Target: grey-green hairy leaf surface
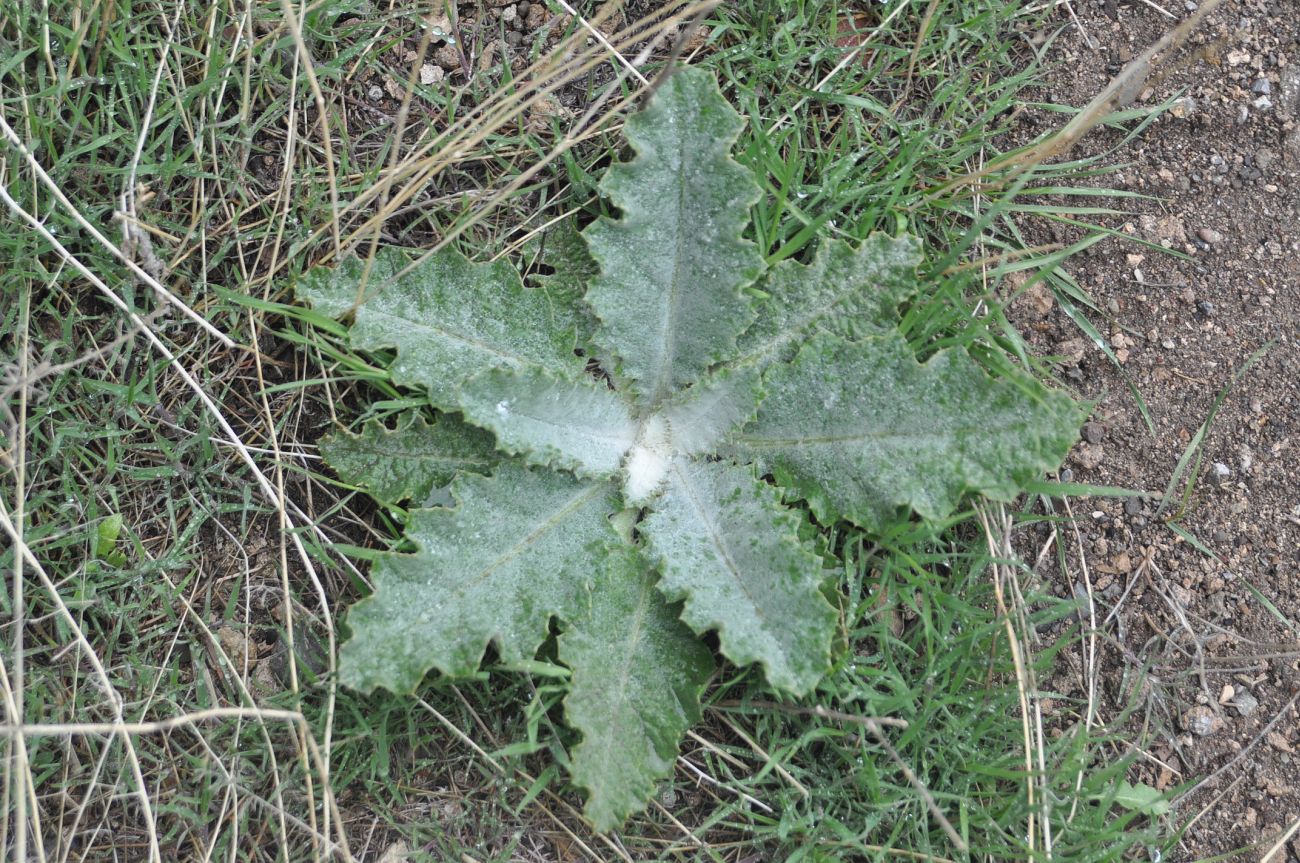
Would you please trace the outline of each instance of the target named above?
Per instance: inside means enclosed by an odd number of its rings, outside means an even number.
[[[654,588],[654,576],[638,553],[626,547],[609,549],[587,595],[585,608],[559,639],[559,658],[573,670],[569,693],[565,701],[565,716],[584,738],[571,752],[572,779],[589,792],[585,813],[599,831],[613,829],[630,814],[644,808],[657,781],[671,774],[681,736],[700,718],[699,695],[713,668],[712,655],[677,617],[680,608],[666,604]]]
[[[964,351],[942,350],[921,365],[898,332],[852,342],[825,333],[809,340],[792,363],[773,366],[763,378],[767,394],[755,421],[736,438],[736,453],[750,458],[810,501],[820,521],[844,518],[878,529],[906,506],[926,518],[939,518],[953,512],[963,494],[975,491],[1003,501],[1015,497],[1026,480],[1057,466],[1073,441],[1081,416],[1066,394],[1047,391],[1031,380],[989,377]]]
[[[754,477],[752,468],[727,463],[680,459],[670,464],[666,490],[640,528],[649,541],[649,552],[665,573],[658,587],[670,598],[685,600],[683,620],[698,632],[717,629],[723,652],[736,664],[761,663],[770,684],[796,694],[808,693],[829,667],[829,650],[836,614],[820,592],[824,574],[820,559],[798,539],[798,520],[794,512],[781,505],[777,490]]]
[[[762,285],[767,297],[761,305],[755,323],[740,337],[732,366],[755,364],[763,367],[775,361],[791,359],[813,330],[822,328],[857,337],[893,329],[898,321],[897,307],[917,291],[915,271],[921,260],[919,240],[910,236],[894,238],[874,232],[856,248],[841,240],[825,241],[807,265],[787,258],[771,270]]]
[[[377,419],[366,422],[359,434],[344,432],[321,439],[319,446],[322,457],[344,482],[364,487],[371,496],[389,505],[409,498],[417,503],[426,500],[432,490],[450,483],[457,472],[486,473],[498,459],[491,435],[450,415],[443,415],[433,424],[428,424],[420,414],[412,412],[403,416],[392,431]]]
[[[600,186],[622,213],[618,220],[602,219],[587,228],[584,235],[601,272],[591,282],[586,297],[602,323],[596,341],[618,358],[619,368],[645,400],[653,402],[694,381],[712,364],[729,357],[736,339],[755,317],[742,289],[762,271],[763,263],[755,245],[741,236],[748,223],[748,210],[761,193],[751,174],[731,159],[728,151],[744,123],[722,97],[713,78],[703,71],[686,69],[666,79],[646,109],[630,118],[624,130],[638,157],[609,169]]]
[[[468,420],[496,433],[499,447],[510,454],[523,454],[529,463],[571,470],[583,476],[610,477],[617,472],[624,455],[634,442],[638,430],[625,400],[601,382],[590,379],[558,379],[537,368],[519,371],[492,370],[468,382],[461,391],[461,405]]]
[[[341,316],[351,311],[356,315],[348,336],[353,347],[365,350],[396,349],[397,355],[390,369],[394,382],[424,389],[435,406],[455,409],[458,386],[486,368],[540,367],[561,375],[581,372],[573,354],[577,318],[572,307],[553,304],[544,292],[524,288],[519,274],[508,261],[475,265],[453,250],[445,248],[402,276],[397,276],[408,264],[399,251],[385,250],[375,257],[363,298],[357,295],[364,263],[352,257],[333,269],[316,268],[301,277],[296,293],[326,315]]]
[[[381,686],[396,692],[411,692],[431,667],[455,676],[473,673],[490,641],[506,663],[531,659],[546,636],[550,617],[574,618],[592,576],[591,549],[616,539],[607,516],[617,505],[611,483],[578,480],[566,474],[525,468],[503,461],[493,477],[460,476],[452,485],[457,507],[412,510],[405,534],[418,547],[414,553],[391,553],[380,558],[371,570],[376,593],[354,606],[347,619],[354,635],[341,649],[341,678],[348,686],[366,690]]]

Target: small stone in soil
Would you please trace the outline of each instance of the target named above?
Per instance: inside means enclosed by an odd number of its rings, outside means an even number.
[[[1125,498],[1124,508],[1127,515],[1132,516],[1140,515],[1142,508],[1142,502],[1140,498],[1134,497]]]
[[[1245,717],[1249,716],[1257,710],[1259,706],[1258,699],[1248,691],[1244,690],[1237,693],[1232,703],[1232,705],[1241,716]]]
[[[1269,95],[1271,92],[1271,83],[1267,78],[1261,77],[1254,82],[1251,89],[1257,95]]]
[[[1197,230],[1197,235],[1202,241],[1212,245],[1222,242],[1223,238],[1222,234],[1212,228],[1205,227]]]
[[[1211,481],[1217,485],[1221,484],[1231,476],[1231,469],[1224,463],[1214,462],[1210,474]]]
[[[1084,440],[1093,444],[1101,443],[1104,437],[1105,429],[1101,423],[1093,422],[1087,422],[1082,427],[1081,433]]]
[[[1074,459],[1075,463],[1085,470],[1091,470],[1096,468],[1102,463],[1104,456],[1102,445],[1085,443],[1079,447]]]
[[[1206,317],[1212,317],[1215,311],[1215,307],[1212,302],[1203,300],[1197,302],[1197,310]]]
[[[1186,729],[1196,735],[1202,737],[1208,736],[1219,730],[1223,724],[1218,715],[1210,708],[1204,705],[1199,705],[1190,709],[1183,717],[1183,724]]]

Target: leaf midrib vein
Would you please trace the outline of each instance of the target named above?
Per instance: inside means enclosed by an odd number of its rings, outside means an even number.
[[[869,433],[835,434],[785,438],[751,436],[742,434],[736,437],[737,441],[755,449],[784,447],[815,446],[871,440],[885,440],[902,439],[908,441],[919,441],[945,443],[950,442],[954,436],[987,431],[987,426],[961,426],[941,434],[932,432],[893,432],[885,431]]]
[[[457,594],[462,596],[469,592],[471,587],[476,586],[521,553],[545,533],[554,528],[570,514],[582,506],[594,495],[602,491],[607,484],[598,481],[570,499],[568,503],[542,522],[531,532],[504,553],[481,569]]]
[[[678,182],[676,230],[673,271],[669,289],[668,306],[664,316],[664,326],[661,332],[661,341],[664,346],[664,353],[652,393],[652,399],[656,404],[664,398],[671,383],[671,372],[675,357],[677,323],[683,260],[682,250],[686,244],[686,230],[682,216],[685,209],[685,181]],[[679,181],[684,171],[683,166],[686,156],[686,135],[678,136],[678,169]]]
[[[485,464],[490,460],[486,457],[450,456],[434,451],[415,451],[408,449],[396,449],[392,450],[380,447],[374,447],[367,450],[367,455],[380,456],[388,456],[415,459],[422,461],[435,461],[440,463],[459,464]]]
[[[408,325],[415,330],[436,335],[446,339],[459,341],[492,355],[508,360],[531,365],[544,365],[539,360],[510,352],[459,332],[418,321],[380,309],[369,309],[370,314]]]
[[[762,621],[762,630],[767,631],[767,616],[748,588],[741,576],[739,568],[729,553],[720,531],[708,512],[702,505],[692,486],[677,464],[673,463],[672,470],[677,477],[690,504],[697,512],[700,522],[705,528],[711,543],[717,551],[725,566],[741,589],[756,615]],[[725,622],[720,619],[716,619],[719,626]]]
[[[643,584],[640,596],[626,643],[631,646],[627,651],[617,675],[617,682],[615,688],[615,695],[607,702],[612,705],[626,704],[624,694],[628,688],[632,677],[631,672],[636,645],[639,644],[648,606],[647,595],[650,588]],[[611,735],[604,735],[601,750],[606,756],[605,763],[614,763],[618,760],[610,758],[612,752],[615,756],[614,746],[625,741],[617,740]],[[638,713],[638,721],[641,721]]]

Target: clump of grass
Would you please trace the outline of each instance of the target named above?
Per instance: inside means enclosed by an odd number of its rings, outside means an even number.
[[[821,539],[843,564],[844,633],[840,665],[806,704],[775,702],[755,677],[730,670],[710,689],[707,712],[655,806],[616,837],[592,836],[558,770],[572,741],[554,720],[559,691],[547,677],[498,676],[491,664],[470,682],[429,681],[416,699],[338,691],[331,675],[339,608],[367,587],[358,559],[398,534],[391,515],[336,487],[318,471],[311,442],[365,401],[386,412],[406,403],[373,360],[347,350],[334,324],[283,303],[290,279],[310,265],[383,242],[423,247],[454,243],[482,257],[532,248],[551,221],[595,214],[594,176],[618,152],[617,124],[669,56],[712,68],[752,122],[737,150],[768,186],[755,210],[756,238],[771,262],[808,254],[821,238],[908,227],[928,240],[927,293],[903,322],[918,349],[969,344],[992,364],[1033,361],[999,312],[999,277],[1019,267],[1048,272],[1068,249],[1024,250],[1015,221],[1030,209],[998,191],[931,194],[945,181],[986,164],[1035,68],[1017,7],[985,0],[935,0],[922,8],[748,1],[735,4],[668,3],[646,21],[584,6],[510,65],[435,88],[408,74],[430,48],[424,10],[326,1],[306,10],[171,3],[130,17],[113,3],[0,8],[0,112],[23,148],[5,141],[0,177],[10,199],[0,234],[4,331],[5,570],[14,574],[4,598],[6,795],[0,842],[53,859],[372,859],[401,838],[413,859],[739,859],[751,853],[806,859],[970,857],[1120,859],[1147,837],[1109,803],[1119,767],[1100,757],[1103,740],[1076,725],[1054,740],[1023,724],[1037,670],[1068,644],[1034,644],[1034,624],[1062,608],[1027,613],[1026,580],[967,512],[937,532],[906,524],[880,538],[826,526]],[[392,113],[369,111],[361,84],[370,74],[416,81]],[[592,37],[585,20],[621,52],[620,61]]]

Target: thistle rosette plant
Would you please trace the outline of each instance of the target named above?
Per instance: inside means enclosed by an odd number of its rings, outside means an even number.
[[[411,500],[404,536],[414,551],[383,553],[372,567],[375,592],[352,608],[339,670],[345,685],[412,692],[431,668],[451,677],[475,672],[490,644],[505,665],[529,663],[558,624],[557,658],[569,669],[564,715],[581,736],[570,757],[570,776],[589,794],[585,812],[598,830],[609,830],[646,804],[657,780],[670,773],[682,734],[700,717],[700,694],[715,665],[700,636],[714,632],[722,655],[737,665],[757,663],[771,687],[797,697],[810,692],[829,668],[838,612],[827,598],[828,569],[805,528],[809,509],[823,525],[844,519],[871,530],[909,513],[931,520],[949,514],[969,492],[1010,500],[1027,480],[1060,464],[1082,419],[1072,400],[1017,372],[991,377],[962,349],[941,350],[920,363],[899,330],[899,305],[914,297],[920,250],[916,239],[873,234],[859,245],[827,241],[807,264],[787,260],[766,271],[761,251],[743,236],[761,189],[728,152],[744,124],[705,72],[682,69],[625,126],[635,158],[608,168],[600,187],[619,216],[597,220],[576,237],[559,234],[547,261],[558,268],[542,287],[527,288],[510,263],[474,264],[449,249],[411,266],[393,249],[376,258],[360,297],[361,262],[312,271],[299,282],[299,295],[328,316],[352,317],[348,338],[355,349],[392,352],[391,379],[423,394],[440,415],[432,425],[412,415],[391,431],[376,423],[323,442],[325,457],[341,477],[388,503]],[[452,506],[430,505],[432,493],[449,483]]]

